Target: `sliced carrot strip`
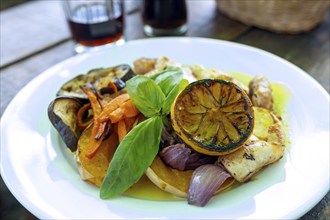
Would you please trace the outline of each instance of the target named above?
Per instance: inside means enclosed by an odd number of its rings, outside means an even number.
[[[123,119],[124,119],[124,110],[120,108],[118,108],[112,112],[108,115],[108,117],[112,123],[116,123]]]
[[[139,111],[130,98],[129,100],[128,100],[120,105],[120,108],[124,110],[124,116],[128,118],[137,116],[140,112]]]
[[[126,125],[124,120],[120,120],[118,123],[118,129],[117,134],[118,132],[118,139],[120,143],[126,135],[127,133]]]
[[[100,146],[103,139],[104,133],[99,132],[103,129],[103,131],[105,126],[102,125],[102,124],[96,120],[98,116],[102,111],[102,107],[98,99],[99,98],[95,91],[93,91],[93,89],[86,85],[84,85],[80,87],[82,88],[82,89],[88,97],[89,100],[93,111],[94,117],[94,122],[89,144],[89,148],[86,154],[87,158],[91,158],[93,157]]]
[[[125,102],[129,99],[129,95],[126,93],[121,95],[120,95],[113,99],[106,105],[101,113],[98,118],[98,120],[102,121],[106,121],[109,120],[108,117],[110,114],[118,108],[119,108],[120,105]]]
[[[91,123],[92,123],[93,119],[92,116],[89,120],[85,121],[82,119],[88,114],[88,110],[91,108],[91,104],[89,103],[88,103],[84,105],[78,110],[77,117],[77,126],[78,124],[79,128],[84,129]]]
[[[105,132],[107,126],[107,122],[102,122],[104,123],[101,123],[99,127],[98,126],[97,131],[96,130],[95,128],[96,136],[95,134],[94,139],[98,140],[105,135],[102,134]]]
[[[112,89],[114,92],[116,98],[118,95],[118,91],[117,87],[115,83],[111,81],[108,85],[108,87]]]
[[[92,89],[87,86],[88,85],[85,85],[81,86],[81,87],[88,97],[88,98],[90,101],[93,111],[94,116],[100,114],[102,110],[102,108],[98,100],[98,98],[97,96]]]
[[[102,126],[102,124],[107,122],[107,121],[111,120],[111,123],[115,123],[122,119],[124,115],[122,110],[117,110],[121,104],[129,99],[129,98],[128,94],[124,94],[117,97],[112,100],[105,106],[101,112],[94,115],[94,121],[93,130],[90,139],[90,148],[87,152],[86,156],[89,158],[93,157],[100,146],[104,136],[104,126]],[[93,95],[90,96],[93,98]],[[94,93],[95,99],[96,97]]]
[[[138,116],[140,113],[134,104],[130,99],[128,94],[125,93],[116,97],[104,106],[98,105],[95,104],[95,108],[94,121],[92,133],[90,139],[90,148],[87,152],[86,157],[91,158],[94,156],[101,144],[104,136],[104,132],[106,123],[110,123],[114,124],[117,123],[117,131],[119,142],[125,137],[128,132],[133,126],[136,120],[134,117]],[[89,98],[91,102],[94,98],[98,103],[97,97],[90,88],[86,87],[84,91],[85,91]],[[93,103],[92,106],[93,109]]]
[[[99,134],[100,127],[102,127],[101,123],[100,123],[96,120],[94,120],[93,128],[91,134],[89,144],[89,148],[87,152],[86,153],[86,158],[87,156],[90,160],[93,157],[99,148],[103,140],[104,135],[105,133],[103,132],[98,138],[94,138]]]

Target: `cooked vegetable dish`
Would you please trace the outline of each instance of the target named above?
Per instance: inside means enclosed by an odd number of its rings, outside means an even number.
[[[248,181],[265,167],[281,159],[285,152],[286,134],[282,116],[274,110],[275,102],[271,84],[265,76],[259,75],[252,77],[248,84],[244,84],[230,74],[213,69],[207,69],[200,65],[183,65],[163,56],[157,59],[141,58],[133,62],[133,68],[126,64],[106,68],[94,69],[85,74],[80,75],[63,84],[48,108],[49,119],[70,151],[74,152],[75,161],[82,179],[100,188],[100,198],[107,199],[124,193],[145,175],[159,188],[176,196],[186,198],[190,205],[205,206],[215,194],[230,188],[233,183],[243,183]]]

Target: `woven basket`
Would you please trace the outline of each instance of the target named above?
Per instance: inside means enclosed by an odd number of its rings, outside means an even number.
[[[329,0],[217,0],[217,4],[220,11],[233,19],[237,20],[248,25],[256,26],[265,29],[276,32],[287,33],[294,33],[307,32],[313,28],[323,19],[325,14],[329,8],[330,2]]]

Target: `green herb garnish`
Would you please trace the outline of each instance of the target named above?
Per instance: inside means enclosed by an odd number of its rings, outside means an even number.
[[[134,77],[126,82],[126,89],[131,99],[135,105],[143,115],[147,117],[151,117],[157,115],[161,112],[162,105],[165,99],[165,95],[160,87],[151,79],[145,76],[139,75]]]
[[[144,116],[149,118],[136,126],[127,134],[119,145],[111,161],[105,178],[101,186],[100,193],[100,197],[103,199],[111,198],[124,192],[135,183],[137,182],[151,164],[158,153],[163,123],[162,119],[166,117],[170,112],[171,106],[177,95],[189,82],[183,78],[183,74],[180,68],[170,67],[164,71],[150,77],[140,75],[134,77],[126,82],[126,89],[132,101]]]

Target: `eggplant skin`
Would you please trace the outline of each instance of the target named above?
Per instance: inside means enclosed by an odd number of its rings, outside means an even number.
[[[63,84],[59,90],[56,95],[59,96],[70,96],[80,98],[87,99],[87,95],[82,91],[81,86],[86,84],[90,84],[98,90],[100,91],[108,86],[110,81],[115,82],[118,78],[123,82],[125,82],[131,78],[135,76],[135,74],[129,65],[125,64],[122,64],[117,66],[105,68],[101,68],[93,69],[89,71],[85,74],[81,74],[77,76]],[[118,88],[119,90],[123,88]]]
[[[68,148],[73,152],[77,150],[77,146],[78,140],[83,130],[79,128],[77,124],[77,114],[78,110],[82,107],[84,103],[80,99],[73,97],[67,97],[61,96],[56,98],[49,104],[48,109],[48,117],[52,124],[59,133],[62,139]]]

